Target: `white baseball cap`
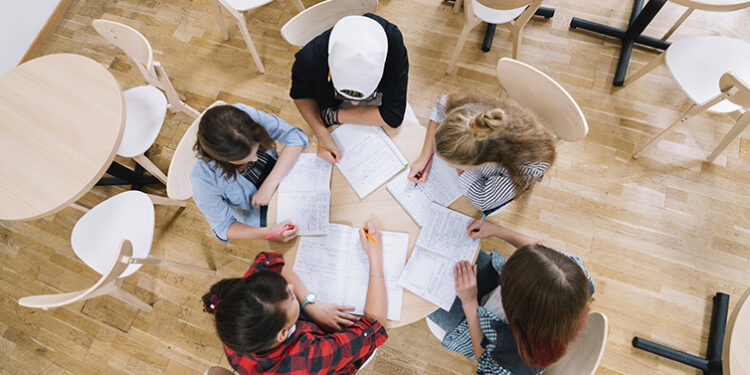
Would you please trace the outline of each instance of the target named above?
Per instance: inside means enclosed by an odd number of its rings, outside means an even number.
[[[388,41],[385,31],[381,25],[373,19],[362,16],[347,16],[338,21],[334,26],[330,35],[328,47],[328,62],[333,85],[342,96],[352,100],[360,100],[368,97],[375,92],[383,74],[388,47]]]

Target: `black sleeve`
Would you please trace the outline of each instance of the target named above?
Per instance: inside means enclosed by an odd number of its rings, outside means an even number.
[[[383,96],[383,100],[379,110],[381,116],[388,125],[393,128],[400,126],[404,118],[407,101],[407,93],[409,62],[406,48],[403,42],[403,37],[401,33],[395,25],[390,24],[387,31],[389,48],[382,85]]]
[[[312,69],[314,62],[314,58],[311,46],[309,44],[295,54],[295,61],[292,68],[292,83],[290,91],[290,96],[292,99],[313,98],[315,93],[315,86],[314,86]]]

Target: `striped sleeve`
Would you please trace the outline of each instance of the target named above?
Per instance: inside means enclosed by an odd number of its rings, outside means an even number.
[[[447,101],[447,95],[443,95],[438,101],[435,106],[432,110],[429,117],[430,120],[440,124],[446,118],[445,108]]]
[[[498,167],[491,165],[486,165],[478,169],[464,172],[459,178],[459,182],[473,206],[482,211],[493,209],[503,205],[515,198],[515,190],[506,168]],[[529,187],[536,181],[541,179],[549,164],[544,162],[526,163],[520,167]]]

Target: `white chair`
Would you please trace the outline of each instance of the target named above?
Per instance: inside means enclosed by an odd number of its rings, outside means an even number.
[[[233,371],[217,366],[213,366],[209,368],[204,372],[204,375],[233,375],[234,373]]]
[[[71,244],[76,255],[87,265],[104,276],[94,286],[84,291],[54,295],[26,297],[19,300],[19,304],[30,307],[43,308],[51,308],[108,293],[147,312],[151,311],[151,307],[134,296],[122,290],[117,279],[126,277],[134,273],[144,264],[160,264],[200,272],[213,273],[213,270],[176,263],[149,255],[154,231],[154,205],[146,194],[139,191],[128,191],[114,196],[102,202],[83,215],[74,226],[71,236]]]
[[[274,0],[208,0],[211,4],[224,40],[228,40],[229,38],[221,11],[221,7],[230,14],[237,24],[249,50],[260,72],[264,74],[264,68],[257,51],[255,48],[247,28],[246,20],[243,12],[263,6]],[[290,0],[300,13],[305,9],[300,0]]]
[[[130,59],[148,85],[140,86],[126,90],[123,94],[125,102],[126,122],[121,142],[117,152],[119,156],[131,158],[163,183],[167,184],[167,177],[152,161],[145,156],[145,152],[152,146],[160,131],[168,108],[173,112],[181,111],[193,117],[198,116],[198,112],[180,100],[179,95],[174,89],[160,64],[154,61],[151,46],[142,34],[130,27],[116,22],[101,20],[95,20],[92,24],[97,32],[103,37],[124,51]],[[162,93],[159,89],[164,90],[167,97]]]
[[[495,24],[504,24],[510,29],[513,42],[513,47],[512,58],[518,59],[521,42],[523,28],[541,5],[542,0],[467,0],[464,5],[466,18],[456,46],[447,69],[447,73],[452,73],[457,59],[471,31],[478,25],[483,22]]]
[[[586,327],[580,334],[576,340],[569,344],[566,354],[557,362],[546,369],[544,373],[550,375],[594,375],[599,365],[605,349],[608,330],[608,321],[605,315],[599,312],[593,312],[589,314]],[[425,318],[429,329],[434,336],[441,342],[447,333],[429,318]]]
[[[335,25],[342,17],[353,15],[362,15],[366,13],[374,13],[377,7],[378,0],[326,0],[310,7],[299,13],[285,24],[281,29],[281,35],[290,44],[301,47],[305,45],[314,38]]]
[[[497,75],[501,85],[506,93],[514,100],[537,116],[541,123],[556,136],[558,144],[562,141],[574,142],[582,139],[587,135],[588,129],[587,122],[580,108],[573,98],[561,85],[544,73],[529,65],[519,61],[508,58],[501,58],[497,65]]]
[[[197,134],[201,118],[205,112],[209,109],[219,105],[225,105],[226,103],[222,101],[217,101],[212,104],[202,113],[194,121],[184,134],[177,146],[171,160],[167,176],[166,191],[168,198],[149,194],[149,196],[155,204],[179,206],[186,206],[186,201],[192,197],[192,186],[190,180],[190,173],[197,157],[196,153],[193,149],[197,139]]]
[[[706,159],[711,163],[750,124],[750,115],[748,111],[750,105],[750,43],[721,36],[699,36],[676,41],[664,52],[626,80],[623,85],[631,83],[662,64],[666,65],[674,78],[693,103],[687,111],[676,121],[639,149],[634,152],[633,157],[637,158],[643,153],[655,145],[679,125],[704,111],[729,114],[737,121]]]

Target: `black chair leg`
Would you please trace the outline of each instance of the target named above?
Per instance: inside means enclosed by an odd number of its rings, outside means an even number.
[[[634,337],[632,341],[632,345],[637,348],[657,355],[692,367],[701,370],[704,375],[722,375],[722,363],[721,361],[723,342],[728,312],[729,295],[722,293],[717,293],[713,299],[713,305],[706,358],[699,357],[680,351],[665,346],[639,337]]]

